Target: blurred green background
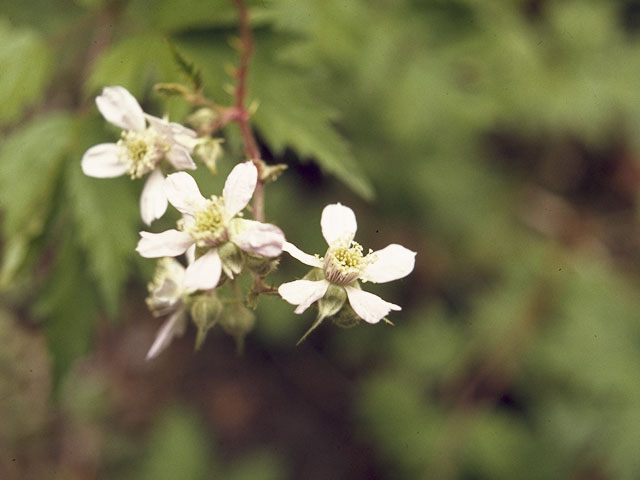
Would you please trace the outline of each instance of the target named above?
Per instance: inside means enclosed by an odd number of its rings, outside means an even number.
[[[101,118],[92,99],[107,85],[123,85],[152,113],[182,122],[190,110],[182,102],[152,93],[155,82],[184,81],[164,41],[165,37],[202,70],[206,93],[221,103],[232,102],[224,88],[238,56],[231,46],[238,27],[233,3],[223,0],[38,0],[10,1],[0,3],[0,209],[2,253],[0,271],[0,478],[5,479],[460,479],[640,479],[640,233],[637,200],[640,183],[640,2],[629,0],[266,0],[249,2],[256,47],[250,70],[250,98],[259,106],[252,120],[266,162],[290,165],[283,177],[266,188],[267,219],[281,226],[290,240],[307,252],[324,252],[319,222],[323,206],[338,201],[355,209],[359,224],[357,239],[368,250],[396,242],[418,252],[415,271],[404,280],[367,288],[404,308],[389,318],[397,325],[322,326],[299,348],[294,343],[313,321],[313,312],[295,316],[293,307],[276,298],[261,298],[256,329],[248,336],[245,355],[237,356],[232,337],[214,329],[200,352],[193,352],[193,328],[153,362],[143,360],[160,322],[148,313],[144,301],[154,262],[136,257],[141,181],[88,179],[80,170],[81,155],[90,145],[116,140],[118,132]],[[225,152],[217,178],[201,167],[196,175],[205,194],[218,192],[227,173],[243,156],[238,132],[233,124],[225,130]],[[275,284],[303,276],[305,268],[287,256],[271,282]],[[168,228],[177,218],[174,212],[152,226],[154,232]]]

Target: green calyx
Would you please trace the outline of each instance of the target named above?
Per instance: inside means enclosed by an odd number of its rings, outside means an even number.
[[[198,351],[205,341],[208,331],[217,323],[224,306],[216,296],[208,295],[201,295],[194,298],[190,310],[190,314],[193,321],[197,328],[197,334],[195,347]]]

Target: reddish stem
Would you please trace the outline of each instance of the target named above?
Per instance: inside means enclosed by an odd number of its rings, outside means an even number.
[[[260,177],[260,165],[258,161],[261,155],[256,141],[251,129],[249,122],[250,114],[245,105],[247,90],[248,72],[251,55],[253,51],[253,38],[249,23],[249,15],[244,0],[234,0],[239,14],[240,42],[240,58],[239,65],[236,75],[237,83],[235,91],[235,109],[236,116],[234,119],[238,123],[244,143],[246,154],[255,164]],[[260,221],[264,221],[263,183],[259,178],[254,193],[253,213],[256,220]]]

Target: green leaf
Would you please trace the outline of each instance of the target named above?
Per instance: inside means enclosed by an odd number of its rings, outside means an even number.
[[[177,72],[163,39],[160,35],[151,33],[142,33],[142,34],[126,38],[105,52],[98,60],[85,86],[85,90],[87,94],[99,91],[105,86],[112,85],[123,85],[136,97],[141,98],[148,86],[161,81],[165,82],[178,80]]]
[[[167,39],[166,42],[175,62],[183,73],[184,73],[189,81],[192,85],[193,90],[197,91],[202,88],[202,77],[200,69],[197,68],[193,62],[189,60]]]
[[[38,118],[31,123],[10,135],[0,149],[0,208],[3,214],[2,231],[6,243],[3,247],[2,264],[0,276],[0,285],[8,285],[22,266],[29,251],[29,247],[32,240],[43,233],[43,229],[50,212],[62,162],[66,153],[72,132],[70,118],[65,114],[60,113]]]
[[[253,117],[260,131],[270,146],[280,155],[289,147],[295,150],[301,158],[314,159],[323,170],[335,176],[363,198],[370,199],[374,196],[373,188],[368,180],[363,174],[346,141],[336,130],[333,124],[337,115],[333,108],[311,94],[305,72],[279,65],[263,51],[259,51],[254,57],[252,71],[251,95],[259,101],[259,107]]]
[[[54,364],[54,381],[57,386],[60,380],[76,358],[88,351],[91,341],[96,315],[96,300],[93,286],[90,278],[88,278],[85,266],[74,239],[75,232],[69,230],[62,242],[53,270],[43,291],[33,307],[33,313],[45,320],[44,330]]]
[[[128,178],[108,179],[93,179],[82,174],[79,162],[70,164],[67,172],[69,201],[77,228],[78,239],[87,256],[90,270],[96,280],[108,314],[113,317],[117,313],[123,286],[129,272],[128,268],[134,255],[139,223],[138,201]]]
[[[174,407],[167,411],[160,419],[152,433],[148,453],[143,463],[142,471],[135,477],[144,480],[172,480],[176,479],[189,480],[204,480],[210,478],[218,478],[211,472],[211,443],[206,432],[203,427],[203,422],[189,410]]]
[[[33,104],[42,96],[51,72],[51,55],[46,45],[37,33],[31,30],[14,28],[5,20],[0,17],[0,81],[0,125],[6,124],[15,120],[20,117],[25,108]]]
[[[0,206],[4,213],[3,231],[6,238],[22,233],[36,235],[40,233],[50,208],[51,198],[57,181],[62,159],[66,153],[72,131],[70,116],[60,113],[38,118],[26,126],[14,132],[0,148]]]

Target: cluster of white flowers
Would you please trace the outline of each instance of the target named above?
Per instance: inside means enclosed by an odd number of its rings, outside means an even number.
[[[258,181],[258,171],[252,160],[236,165],[227,178],[221,196],[203,197],[192,175],[180,170],[197,168],[190,155],[201,140],[192,129],[144,113],[136,99],[122,86],[105,87],[96,100],[97,107],[106,120],[123,129],[119,142],[92,146],[82,157],[82,171],[89,176],[107,178],[127,174],[133,179],[147,175],[140,202],[142,220],[149,225],[164,214],[169,203],[183,215],[174,228],[160,233],[141,232],[136,250],[142,257],[160,258],[147,302],[155,316],[170,315],[160,329],[147,357],[152,358],[162,351],[174,337],[183,333],[186,327],[189,307],[198,295],[213,295],[213,290],[227,280],[232,280],[243,271],[249,260],[265,265],[280,257],[283,250],[313,269],[302,279],[282,284],[277,290],[283,299],[296,306],[295,313],[302,313],[317,301],[319,314],[315,326],[327,317],[337,319],[350,316],[371,323],[377,323],[398,306],[360,288],[359,282],[386,282],[407,276],[414,269],[415,253],[395,243],[379,251],[363,254],[363,248],[353,240],[358,226],[352,209],[338,203],[326,206],[322,213],[321,230],[329,246],[323,258],[306,254],[287,241],[282,231],[277,226],[243,218],[241,213],[253,198]],[[186,267],[172,257],[185,255]],[[164,172],[170,169],[179,170],[165,177]],[[253,273],[262,278],[270,269],[260,273]]]

